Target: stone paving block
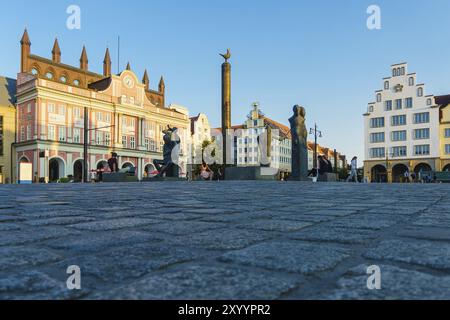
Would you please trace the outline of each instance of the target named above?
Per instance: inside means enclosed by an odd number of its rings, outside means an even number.
[[[327,225],[320,225],[316,226],[290,234],[288,238],[299,240],[321,242],[339,243],[346,244],[363,244],[367,242],[376,238],[376,233],[370,230],[364,229],[354,229],[339,227],[331,227]]]
[[[185,221],[181,223],[166,222],[155,225],[148,226],[144,228],[146,231],[153,232],[157,232],[165,234],[176,235],[187,235],[200,232],[222,228],[226,227],[226,224],[222,223],[218,223],[197,221]]]
[[[378,246],[369,249],[364,254],[365,258],[381,260],[401,262],[424,266],[436,269],[446,270],[446,271],[450,270],[450,243],[446,242],[443,242],[419,240],[415,241],[410,239],[406,239],[402,240],[390,240],[382,241]]]
[[[19,230],[21,229],[20,225],[13,223],[0,223],[0,231],[8,231]]]
[[[254,222],[250,222],[236,225],[237,228],[242,228],[254,230],[276,231],[281,232],[290,232],[297,231],[303,229],[312,225],[312,223],[296,221],[279,220],[273,219],[269,220],[268,218],[264,220],[259,220]]]
[[[349,217],[342,218],[336,219],[325,224],[331,227],[356,228],[358,229],[381,230],[390,227],[398,223],[400,221],[397,217],[381,215],[373,214],[368,214],[364,213],[364,214],[353,215]]]
[[[270,242],[258,244],[241,250],[226,253],[219,259],[222,261],[263,268],[271,270],[308,274],[332,269],[345,259],[349,257],[350,252],[346,250],[321,245],[300,243],[295,241],[289,242]]]
[[[67,217],[62,217],[46,218],[33,220],[29,220],[25,222],[24,223],[28,225],[35,226],[40,226],[61,225],[69,225],[78,223],[95,221],[95,218],[84,217],[74,216],[69,216]]]
[[[66,229],[62,227],[41,227],[37,228],[22,228],[21,230],[5,231],[0,232],[0,246],[11,245],[16,245],[30,243],[34,243],[40,241],[56,238],[61,238],[76,234],[80,234],[79,231]]]
[[[195,251],[148,243],[149,244],[138,244],[119,247],[104,253],[78,256],[69,258],[57,264],[60,269],[66,268],[70,265],[78,265],[84,275],[94,277],[108,283],[123,283],[129,280],[138,278],[150,273],[153,271],[167,267],[171,265],[193,260],[203,256]],[[85,285],[91,288],[95,288],[95,282],[91,283],[85,280]]]
[[[367,275],[367,269],[368,265],[361,265],[352,269],[343,277],[337,283],[337,289],[331,290],[331,292],[320,295],[319,299],[336,300],[434,300],[450,300],[450,276],[438,276],[388,265],[380,265],[381,277],[381,290],[369,290],[367,287],[367,282],[369,275]]]
[[[52,240],[45,243],[43,245],[54,249],[63,250],[66,252],[71,252],[74,254],[94,252],[103,250],[107,251],[115,247],[132,244],[136,244],[148,242],[159,242],[163,240],[160,237],[152,235],[147,232],[120,230],[119,231],[99,232],[92,232],[87,234],[85,233],[82,237],[78,236],[73,236],[67,237],[63,240]]]
[[[298,280],[277,276],[276,274],[246,271],[236,267],[221,267],[193,265],[174,271],[168,271],[162,274],[157,274],[149,276],[141,280],[108,292],[98,293],[89,296],[89,298],[96,299],[127,299],[150,300],[154,299],[173,300],[208,300],[212,299],[223,300],[276,299],[297,285]]]
[[[38,265],[51,263],[62,259],[62,257],[58,255],[47,250],[34,247],[0,247],[0,270],[6,270],[10,269],[14,270],[19,267],[33,267]]]
[[[69,226],[70,227],[81,230],[98,231],[105,231],[119,229],[134,227],[143,226],[151,224],[160,223],[160,220],[151,219],[133,218],[124,218],[120,219],[115,219],[99,221],[83,223],[74,224]]]
[[[45,300],[49,299],[56,300],[60,300],[77,299],[88,293],[85,289],[79,291],[75,290],[74,291],[68,290],[65,281],[58,281],[44,273],[37,271],[31,271],[18,274],[12,274],[8,277],[0,278],[0,300]]]
[[[221,229],[206,231],[185,236],[166,239],[173,245],[184,246],[188,246],[196,248],[215,250],[229,250],[240,249],[248,246],[271,238],[273,234],[263,231],[259,231],[227,228],[225,229]]]

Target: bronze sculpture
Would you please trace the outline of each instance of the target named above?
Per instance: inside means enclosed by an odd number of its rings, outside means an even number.
[[[296,105],[293,107],[294,114],[289,120],[291,126],[292,142],[292,172],[291,179],[293,180],[302,181],[307,179],[308,171],[308,151],[307,140],[308,132],[306,128],[305,120],[306,112],[304,108],[300,106]]]
[[[179,178],[179,168],[178,164],[179,154],[179,149],[174,151],[175,148],[179,148],[180,142],[181,144],[180,138],[177,133],[178,128],[172,127],[168,125],[166,130],[163,130],[164,135],[163,139],[164,143],[163,150],[163,160],[154,160],[153,162],[158,172],[158,177],[162,177],[164,176],[174,178]]]

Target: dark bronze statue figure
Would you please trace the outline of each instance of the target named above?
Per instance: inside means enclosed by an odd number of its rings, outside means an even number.
[[[111,158],[107,160],[110,171],[110,172],[114,173],[119,171],[118,164],[118,159],[117,161],[118,155],[118,154],[114,152],[111,153]]]
[[[162,176],[179,178],[179,168],[178,164],[179,154],[179,150],[173,150],[181,144],[180,138],[177,133],[178,128],[167,126],[167,129],[163,131],[164,135],[163,139],[164,143],[163,150],[163,160],[154,160],[154,164],[158,172],[158,177],[164,177]]]
[[[292,142],[292,172],[291,179],[293,180],[302,181],[307,180],[308,170],[308,149],[307,142],[308,132],[306,128],[305,120],[306,112],[304,108],[297,105],[293,107],[294,114],[289,120],[291,126]]]

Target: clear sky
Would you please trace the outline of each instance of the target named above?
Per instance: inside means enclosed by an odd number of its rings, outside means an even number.
[[[410,72],[417,72],[419,81],[427,85],[426,94],[450,94],[450,0],[421,1],[415,0],[317,0],[313,1],[293,0],[192,0],[161,0],[95,1],[73,0],[7,1],[0,0],[1,45],[0,50],[0,74],[14,77],[19,69],[19,43],[24,27],[28,28],[32,44],[32,53],[50,57],[54,38],[58,37],[64,63],[78,65],[82,47],[86,45],[91,70],[100,73],[106,45],[110,47],[115,72],[117,68],[117,35],[121,37],[121,70],[129,60],[133,70],[141,77],[145,68],[149,71],[151,86],[155,89],[162,74],[165,78],[168,103],[187,105],[192,115],[202,112],[206,113],[214,127],[220,125],[220,66],[223,60],[218,54],[232,48],[232,124],[242,124],[254,101],[260,102],[262,110],[268,116],[287,125],[294,104],[306,106],[308,126],[317,122],[324,135],[320,143],[336,148],[349,156],[356,155],[363,156],[363,115],[369,102],[374,101],[374,91],[382,88],[382,78],[390,75],[390,64],[408,62]],[[366,26],[367,9],[372,3],[381,7],[382,30],[369,31]],[[81,7],[81,30],[66,29],[67,8],[71,3]]]

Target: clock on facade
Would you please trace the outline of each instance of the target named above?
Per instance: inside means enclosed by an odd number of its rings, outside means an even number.
[[[124,82],[125,86],[129,87],[127,88],[132,88],[134,84],[134,82],[132,78],[128,76],[124,78]]]

